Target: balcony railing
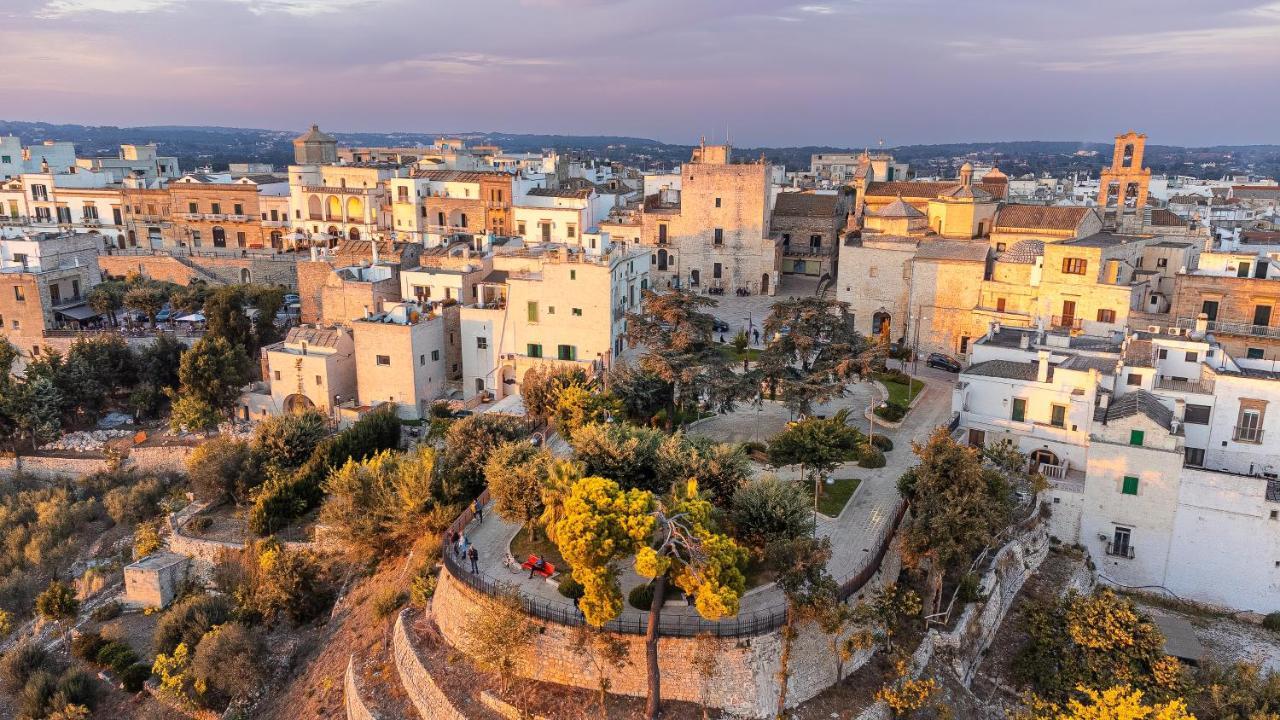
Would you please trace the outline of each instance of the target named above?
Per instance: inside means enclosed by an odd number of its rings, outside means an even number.
[[[1108,541],[1105,553],[1110,556],[1120,557],[1128,559],[1134,559],[1135,555],[1135,549],[1133,545],[1129,544],[1116,545],[1113,541]]]
[[[1263,439],[1263,428],[1255,426],[1234,426],[1233,441],[1246,443],[1261,444]]]
[[[1049,480],[1063,480],[1067,477],[1068,467],[1066,463],[1055,465],[1040,462],[1038,470],[1040,474]]]
[[[1082,318],[1069,316],[1052,316],[1051,321],[1051,326],[1053,329],[1082,330]]]
[[[1203,378],[1197,381],[1182,380],[1159,375],[1156,379],[1155,386],[1159,389],[1169,390],[1178,392],[1202,394],[1212,394],[1214,390],[1214,381],[1210,378]]]
[[[1255,337],[1280,338],[1280,326],[1257,325],[1245,323],[1235,323],[1216,321],[1208,321],[1207,326],[1207,331],[1228,335],[1237,335]],[[1185,329],[1195,329],[1195,318],[1179,318],[1177,322],[1178,327]]]

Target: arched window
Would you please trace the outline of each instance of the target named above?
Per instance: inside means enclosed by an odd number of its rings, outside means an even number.
[[[349,229],[348,236],[350,240],[360,240],[360,232],[358,228],[353,227]]]
[[[362,203],[358,197],[353,196],[348,198],[346,203],[347,217],[350,222],[363,222],[363,207]]]
[[[324,219],[323,212],[323,204],[319,196],[315,195],[311,195],[308,200],[308,209],[309,219],[315,220]]]
[[[283,239],[282,232],[278,230],[270,232],[270,240],[272,248],[277,249],[281,249],[283,245]]]
[[[224,228],[220,226],[214,226],[212,229],[212,238],[214,247],[226,247],[226,236]]]
[[[251,271],[247,268],[242,268],[240,271],[240,282],[243,284],[249,284],[251,281]]]
[[[327,201],[328,219],[333,220],[342,220],[342,204],[339,198],[335,196],[330,196]]]
[[[659,249],[657,256],[657,262],[658,270],[664,271],[667,270],[668,260],[668,252],[664,249]]]

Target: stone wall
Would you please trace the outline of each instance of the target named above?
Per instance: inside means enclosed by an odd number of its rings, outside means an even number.
[[[379,720],[378,716],[366,706],[360,695],[356,680],[353,655],[349,658],[349,662],[345,672],[344,689],[344,702],[347,720]]]
[[[782,647],[780,630],[758,636],[738,638],[702,638],[664,637],[659,640],[663,698],[700,703],[748,717],[773,717],[777,704],[779,663]],[[838,670],[846,677],[870,660],[870,651],[861,652],[838,669],[831,638],[810,622],[797,627],[789,662],[788,707],[794,706],[812,698],[836,682]],[[573,650],[573,628],[533,618],[541,627],[535,642],[518,661],[517,675],[594,690],[599,685],[590,661]],[[433,614],[444,638],[455,647],[462,647],[466,626],[492,606],[493,600],[467,586],[443,568],[433,602]],[[612,693],[637,697],[648,695],[643,635],[619,634],[628,649],[628,662],[624,667],[607,671]],[[852,599],[852,603],[887,579],[896,579],[900,566],[898,552],[888,552],[878,574]],[[709,651],[719,659],[710,678],[695,670],[694,658]]]
[[[406,610],[401,611],[395,624],[393,634],[393,655],[402,686],[421,717],[433,720],[467,720],[453,705],[445,694],[436,684],[418,657],[408,634],[406,623]]]
[[[97,259],[104,275],[123,276],[135,271],[149,278],[187,285],[195,278],[214,284],[238,284],[244,281],[243,271],[248,270],[250,280],[255,283],[274,284],[297,287],[297,259],[289,255],[275,256],[247,255],[242,257],[231,255],[183,255],[179,256],[161,255],[103,255]]]
[[[0,475],[13,475],[20,471],[26,475],[49,480],[81,477],[109,469],[110,462],[105,458],[90,458],[31,456],[0,457]],[[185,469],[185,460],[194,448],[187,446],[130,447],[124,467],[148,471],[181,471]]]

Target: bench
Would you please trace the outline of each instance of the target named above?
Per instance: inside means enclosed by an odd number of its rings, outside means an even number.
[[[544,561],[544,567],[533,572],[540,575],[549,580],[556,575],[555,567],[552,563]],[[528,558],[521,566],[524,570],[532,570],[537,562],[537,555],[529,555]]]

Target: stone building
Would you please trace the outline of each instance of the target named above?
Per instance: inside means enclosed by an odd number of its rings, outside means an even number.
[[[784,192],[776,196],[771,221],[771,230],[782,249],[781,273],[793,274],[817,277],[834,277],[840,237],[847,221],[849,195],[843,191],[838,193]]]
[[[1116,136],[1111,165],[1103,168],[1100,177],[1097,202],[1103,213],[1106,226],[1132,232],[1141,229],[1143,211],[1146,207],[1152,170],[1141,167],[1145,151],[1146,135],[1130,131]]]
[[[172,231],[176,244],[196,250],[241,249],[270,247],[260,220],[259,186],[252,182],[239,182],[226,173],[218,175],[190,173],[171,183],[169,189],[173,224]]]
[[[1223,346],[1235,356],[1247,359],[1280,360],[1280,271],[1270,255],[1260,255],[1256,249],[1245,246],[1235,250],[1201,253],[1197,265],[1179,269],[1173,283],[1172,305],[1166,323],[1186,330],[1194,328],[1198,317],[1207,320],[1209,329]]]
[[[124,600],[125,604],[134,607],[161,609],[167,607],[183,589],[191,560],[185,555],[169,552],[156,552],[132,563],[124,568],[125,591]]]
[[[343,239],[358,240],[384,236],[391,226],[390,197],[387,184],[391,179],[406,176],[407,168],[397,163],[364,163],[348,165],[316,164],[289,165],[288,177],[293,228],[315,246],[333,246]]]
[[[293,140],[295,163],[299,165],[310,165],[333,164],[338,161],[337,144],[335,137],[321,131],[317,125],[313,124],[309,130]]]
[[[351,329],[341,326],[302,325],[290,328],[283,341],[262,348],[264,387],[240,397],[240,413],[243,420],[258,420],[271,415],[298,413],[313,409],[332,416],[337,406],[356,398],[356,364]]]
[[[1103,230],[1101,217],[1095,208],[1080,206],[1059,206],[1027,205],[1010,203],[999,207],[991,228],[990,239],[992,248],[999,254],[1023,240],[1050,242],[1088,236]]]
[[[512,174],[505,172],[420,169],[405,177],[398,177],[388,181],[392,210],[392,229],[399,239],[429,246],[446,244],[459,235],[478,235],[482,234],[511,235],[514,227],[511,218],[513,197],[522,186]]]
[[[721,288],[731,292],[741,288],[753,293],[774,294],[782,256],[781,246],[770,230],[772,184],[770,166],[764,162],[732,164],[729,145],[709,146],[704,144],[694,150],[691,161],[682,165],[679,190],[672,188],[643,199],[641,243],[652,248],[653,283],[657,287]]]
[[[356,382],[359,406],[372,408],[386,402],[394,403],[399,417],[406,419],[419,419],[429,417],[431,404],[443,396],[446,373],[444,320],[440,314],[413,302],[385,303],[377,312],[350,322],[354,337]]]
[[[86,294],[103,279],[98,264],[98,238],[88,234],[35,234],[25,237],[0,240],[0,330],[25,358],[40,355],[46,331],[63,328],[76,329],[99,315],[86,305]]]

